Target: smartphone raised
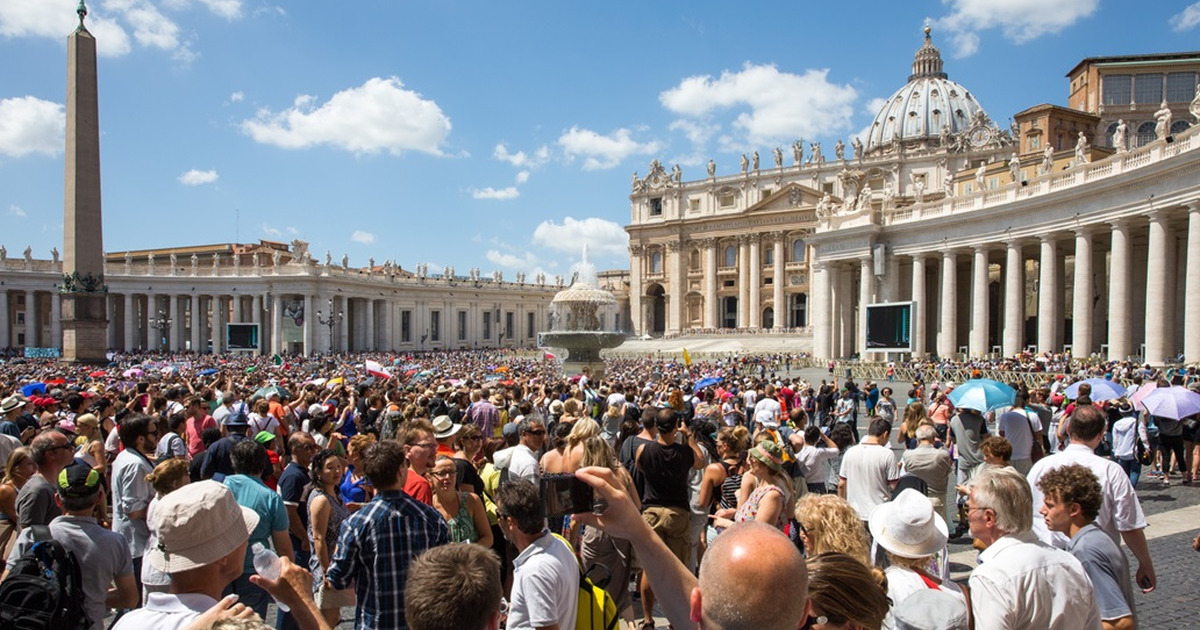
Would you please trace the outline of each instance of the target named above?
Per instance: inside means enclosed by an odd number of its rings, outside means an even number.
[[[551,517],[595,511],[597,507],[592,487],[577,478],[574,474],[568,473],[544,475],[540,481],[540,493],[542,498],[546,516]]]

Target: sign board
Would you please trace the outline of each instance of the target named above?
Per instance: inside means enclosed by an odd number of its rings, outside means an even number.
[[[259,336],[260,330],[260,325],[256,323],[226,323],[226,350],[233,352],[258,352],[260,348]]]
[[[912,312],[913,302],[905,302],[872,304],[866,306],[866,339],[868,352],[912,352]]]

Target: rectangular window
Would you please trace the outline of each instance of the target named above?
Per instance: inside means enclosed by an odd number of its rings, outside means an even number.
[[[467,324],[468,320],[467,315],[467,311],[463,310],[459,310],[457,313],[457,337],[458,341],[465,341],[467,338]]]
[[[511,311],[507,311],[505,315],[505,337],[508,339],[514,339],[514,313]]]
[[[773,264],[774,260],[773,252],[773,248],[767,248],[764,252],[764,264],[768,265]]]
[[[661,216],[663,210],[662,197],[656,197],[649,200],[650,206],[650,216]]]
[[[408,310],[402,310],[401,313],[400,323],[401,331],[401,343],[411,343],[412,339],[412,311]]]
[[[827,193],[832,194],[834,191],[834,184],[831,182],[826,182],[821,185],[821,189],[822,193]]]
[[[16,316],[18,325],[19,324],[24,324],[25,322],[25,313],[23,312],[18,312]]]
[[[20,347],[25,345],[25,339],[26,337],[24,333],[18,333],[17,338],[17,343]]]
[[[1132,97],[1132,75],[1107,75],[1103,77],[1102,85],[1103,101],[1103,105],[1125,105],[1130,104]]]
[[[689,199],[689,210],[694,213],[700,211],[700,199]]]
[[[1161,102],[1163,97],[1163,74],[1140,74],[1135,76],[1134,87],[1135,87],[1134,102],[1141,104],[1157,104]]]
[[[430,316],[430,339],[432,342],[436,342],[440,341],[440,321],[441,311],[431,311]]]
[[[532,311],[527,314],[527,330],[526,337],[531,338],[535,337],[535,315]]]
[[[724,194],[719,197],[719,203],[720,207],[725,208],[732,207],[736,205],[736,199],[735,195],[731,194]]]
[[[773,277],[766,277],[764,280],[764,285],[769,286],[773,285]]]
[[[1175,72],[1167,74],[1166,80],[1167,100],[1174,103],[1189,102],[1194,98],[1197,88],[1197,73],[1193,72]]]
[[[492,337],[492,311],[485,311],[483,314],[483,338],[489,341]]]

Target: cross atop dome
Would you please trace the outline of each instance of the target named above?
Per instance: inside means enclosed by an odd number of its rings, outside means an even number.
[[[918,78],[929,77],[946,79],[947,75],[943,70],[943,63],[938,49],[932,44],[930,23],[927,18],[924,27],[925,38],[923,45],[915,54],[909,81]]]

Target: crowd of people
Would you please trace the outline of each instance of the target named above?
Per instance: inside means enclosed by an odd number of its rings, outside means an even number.
[[[1020,391],[1010,407],[976,410],[951,403],[952,383],[918,380],[906,385],[794,377],[792,355],[731,357],[709,361],[610,359],[602,379],[588,372],[567,376],[541,354],[511,350],[281,357],[115,354],[109,367],[87,368],[19,358],[0,363],[0,543],[11,570],[36,542],[40,525],[81,561],[85,611],[91,628],[133,629],[259,627],[272,599],[280,603],[274,628],[328,628],[351,616],[360,629],[576,628],[589,579],[606,593],[623,628],[653,628],[656,611],[677,628],[1136,628],[1131,571],[1120,543],[1134,555],[1136,586],[1150,592],[1157,584],[1136,489],[1144,461],[1162,483],[1190,483],[1200,464],[1200,432],[1187,422],[1140,414],[1126,398],[1093,403],[1087,392],[1064,396],[1079,371],[1046,372],[1044,386]],[[567,474],[591,488],[596,505],[547,514],[554,485]],[[979,548],[979,564],[964,583],[951,580],[948,556],[952,539]],[[1119,373],[1129,379],[1191,380],[1191,371],[1142,372]],[[280,574],[263,572],[277,555]]]

